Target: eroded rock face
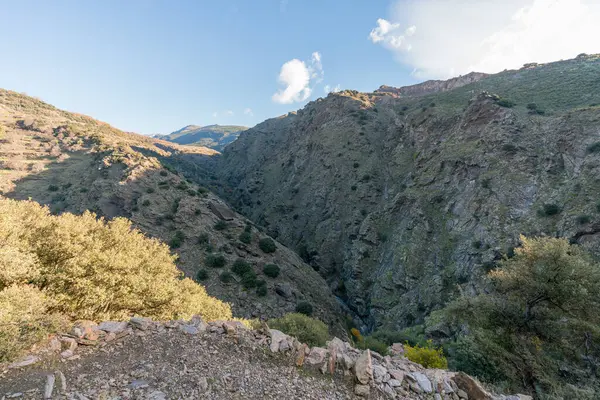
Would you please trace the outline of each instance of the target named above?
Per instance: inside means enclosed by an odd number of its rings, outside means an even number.
[[[367,94],[345,91],[310,103],[300,111],[266,121],[249,130],[225,150],[215,171],[225,186],[222,194],[237,208],[285,245],[293,248],[323,276],[366,329],[380,327],[396,329],[422,322],[424,317],[456,294],[457,284],[468,294],[477,290],[480,277],[518,243],[518,234],[566,236],[596,251],[600,248],[600,224],[595,216],[590,223],[578,224],[575,215],[597,215],[595,208],[600,172],[600,154],[586,149],[598,140],[596,120],[600,112],[582,101],[580,109],[566,108],[559,104],[552,113],[531,115],[526,107],[528,100],[510,109],[499,105],[497,98],[483,90],[502,90],[502,95],[509,97],[517,78],[508,77],[501,87],[496,76],[420,97],[397,98],[382,94]],[[518,71],[520,79],[531,73],[553,75],[552,66]],[[557,204],[563,211],[554,216],[543,215],[544,204]],[[434,336],[445,336],[443,327],[438,328]],[[570,93],[567,86],[555,90]]]

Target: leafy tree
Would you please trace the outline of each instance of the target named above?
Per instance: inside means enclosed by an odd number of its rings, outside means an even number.
[[[244,231],[239,235],[239,240],[244,243],[247,244],[251,243],[252,239],[252,236],[250,232]]]
[[[490,286],[488,293],[472,297],[462,297],[452,302],[440,313],[433,313],[430,320],[441,316],[457,329],[462,346],[454,355],[466,372],[478,375],[477,365],[469,366],[468,360],[477,360],[478,365],[485,358],[487,376],[496,381],[505,380],[516,390],[524,388],[534,390],[538,396],[551,395],[562,396],[560,385],[560,367],[567,363],[574,374],[584,368],[595,371],[597,367],[593,360],[600,356],[600,269],[581,248],[561,238],[527,238],[521,235],[521,247],[515,249],[515,257],[503,259],[498,268],[489,272]],[[469,330],[464,330],[465,323]]]

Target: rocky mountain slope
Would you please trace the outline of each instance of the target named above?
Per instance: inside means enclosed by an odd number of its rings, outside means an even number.
[[[201,146],[213,149],[221,152],[225,146],[235,141],[241,132],[248,129],[248,127],[242,126],[231,126],[213,125],[205,126],[189,125],[167,135],[157,135],[156,138],[183,145]]]
[[[598,253],[600,249],[600,59],[599,55],[580,55],[576,59],[526,67],[449,85],[439,83],[426,88],[381,89],[373,93],[340,92],[307,104],[302,110],[264,122],[241,134],[219,157],[213,169],[222,184],[219,192],[240,212],[268,230],[269,234],[294,249],[324,277],[337,295],[343,299],[367,331],[379,328],[399,329],[424,322],[423,318],[459,293],[476,293],[479,289],[479,279],[504,255],[510,256],[520,234],[564,236]]]
[[[222,200],[206,189],[187,181],[175,172],[174,165],[189,164],[188,158],[211,156],[217,152],[209,148],[183,146],[130,133],[125,133],[85,116],[65,112],[33,98],[0,89],[0,195],[16,199],[31,199],[49,206],[53,213],[70,212],[78,214],[88,209],[108,218],[119,216],[128,217],[142,232],[165,241],[179,257],[178,266],[187,275],[205,285],[209,293],[231,303],[235,315],[242,317],[275,317],[294,310],[301,301],[313,305],[315,316],[339,328],[341,316],[338,303],[322,278],[293,252],[279,243],[273,242],[247,219],[232,211]],[[236,261],[246,270],[254,271],[254,279],[244,280],[231,270]],[[278,274],[267,275],[263,272],[265,265],[278,265]],[[272,246],[265,247],[261,240]]]

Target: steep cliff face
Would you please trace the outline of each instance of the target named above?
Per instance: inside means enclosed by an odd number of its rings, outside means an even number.
[[[595,55],[583,58],[494,75],[451,90],[418,97],[397,97],[379,92],[368,94],[347,91],[317,100],[296,113],[269,120],[248,131],[226,149],[215,170],[224,184],[223,195],[236,207],[284,244],[293,248],[320,273],[368,329],[378,327],[399,328],[420,322],[424,317],[460,291],[477,292],[479,278],[516,245],[519,234],[566,236],[596,251],[600,248],[600,100],[600,63]]]

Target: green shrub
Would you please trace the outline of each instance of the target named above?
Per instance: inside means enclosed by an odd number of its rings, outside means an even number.
[[[48,187],[48,191],[54,192],[59,190],[59,187],[56,185],[49,185]]]
[[[276,251],[276,245],[272,239],[270,238],[264,238],[259,240],[259,247],[263,252],[268,253],[272,253]]]
[[[562,211],[560,206],[556,204],[549,204],[549,203],[543,205],[541,211],[540,209],[539,214],[542,216],[552,216],[558,214]]]
[[[253,288],[257,286],[257,276],[255,272],[251,270],[246,272],[242,275],[242,279],[241,282],[244,288],[248,289]]]
[[[176,231],[174,237],[170,240],[169,245],[172,248],[178,248],[181,246],[185,239],[185,234],[181,231],[177,230],[179,231]]]
[[[155,189],[154,191],[154,188],[150,187],[146,189],[146,192],[150,194],[153,193],[154,193]]]
[[[364,349],[369,349],[378,353],[384,356],[388,354],[388,345],[385,343],[371,336],[366,336],[356,343],[357,348]]]
[[[233,276],[230,272],[226,271],[223,271],[220,275],[219,279],[220,277],[221,282],[225,283],[229,283],[233,281]]]
[[[84,187],[80,188],[79,192],[83,193],[87,193],[88,191],[88,189]]]
[[[447,369],[448,367],[448,362],[445,356],[444,356],[442,348],[435,348],[432,343],[432,341],[428,341],[427,346],[423,347],[417,345],[413,347],[408,344],[404,345],[405,356],[410,360],[419,364],[426,368]]]
[[[205,244],[209,243],[209,237],[208,233],[201,233],[198,238],[197,243],[200,244]]]
[[[220,231],[224,230],[227,228],[227,224],[224,220],[220,220],[214,225],[214,229]]]
[[[151,204],[150,200],[147,199],[142,202],[142,206],[149,206]]]
[[[356,185],[352,185],[351,188],[352,191],[356,191],[357,190],[357,186]]]
[[[209,267],[216,268],[220,268],[225,266],[226,264],[226,260],[224,256],[220,254],[210,254],[206,256],[205,260],[205,264]]]
[[[537,110],[538,108],[537,104],[535,103],[530,103],[526,105],[527,109],[532,110]]]
[[[309,303],[305,301],[300,301],[296,306],[296,312],[299,313],[309,316],[311,316],[313,311],[313,306]]]
[[[576,220],[578,224],[583,225],[588,223],[591,221],[591,217],[588,215],[580,215],[578,216],[577,216]]]
[[[208,279],[209,275],[207,270],[205,269],[199,269],[196,276],[199,281],[203,281],[207,279]]]
[[[354,162],[353,164],[353,168],[358,168],[360,164],[358,162]]]
[[[252,236],[250,232],[244,231],[241,234],[240,232],[239,239],[240,241],[246,244],[250,244],[252,240]]]
[[[327,326],[322,322],[316,319],[311,318],[303,314],[295,313],[290,313],[280,318],[269,320],[268,323],[269,327],[275,329],[279,330],[289,335],[296,337],[300,342],[308,344],[310,346],[324,346],[329,337],[329,332]]]
[[[182,190],[188,190],[188,186],[186,182],[182,181],[176,186],[177,189]]]
[[[208,189],[207,189],[203,187],[199,187],[197,190],[198,195],[203,196],[207,194],[208,193]]]
[[[189,190],[187,191],[190,196],[196,196],[196,194],[197,194],[195,190],[191,189],[187,189]]]
[[[261,297],[263,297],[267,295],[268,294],[268,290],[266,285],[258,285],[256,290],[256,294]]]
[[[168,172],[165,170],[161,170],[160,173],[160,175],[164,177],[168,176]]]
[[[600,212],[600,202],[599,202],[596,204],[596,208],[597,212]]]
[[[244,231],[248,233],[251,233],[252,229],[252,224],[248,222],[248,224],[247,222],[244,228]]]
[[[237,259],[233,264],[231,269],[236,275],[241,276],[252,270],[252,269],[249,263],[242,259]]]
[[[280,272],[280,267],[274,264],[268,264],[264,266],[263,271],[266,276],[273,278],[277,278]]]
[[[516,104],[512,101],[507,99],[498,99],[496,102],[497,105],[508,108],[512,108]]]
[[[600,142],[595,142],[587,147],[587,152],[590,153],[596,153],[600,152]]]

